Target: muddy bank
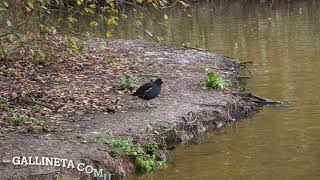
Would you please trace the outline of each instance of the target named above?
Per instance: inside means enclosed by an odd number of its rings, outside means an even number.
[[[142,100],[131,97],[129,91],[117,91],[112,87],[105,93],[119,97],[114,109],[114,113],[103,109],[94,113],[90,112],[74,113],[72,117],[67,117],[57,124],[45,131],[24,133],[14,132],[7,133],[1,132],[0,137],[0,179],[22,177],[26,179],[38,178],[79,177],[83,179],[93,178],[93,173],[80,172],[76,166],[83,163],[96,169],[102,169],[105,174],[111,173],[113,177],[122,177],[137,170],[137,154],[154,155],[156,161],[163,162],[166,158],[166,149],[171,149],[178,144],[185,143],[201,134],[209,128],[219,128],[228,123],[247,116],[256,110],[256,104],[249,100],[237,94],[242,87],[243,78],[239,72],[242,66],[238,63],[220,55],[210,53],[195,49],[177,48],[138,41],[117,40],[113,41],[94,40],[86,42],[90,53],[106,53],[114,59],[129,64],[124,69],[132,74],[139,75],[141,84],[148,81],[153,77],[161,77],[164,82],[162,91],[160,96],[152,101],[154,108],[144,108]],[[10,162],[14,156],[49,157],[72,160],[75,168],[57,167],[50,166],[14,165]],[[206,75],[204,65],[211,68],[220,76],[227,80],[229,84],[228,89],[220,90],[203,90],[199,84],[200,80]],[[108,87],[115,84],[115,79],[119,79],[119,74],[115,73],[111,75],[102,72],[97,69],[95,73],[85,74],[87,82],[102,88],[106,85]],[[130,137],[128,148],[124,149],[123,140],[120,145],[111,140],[125,139]],[[82,84],[80,88],[89,88]],[[143,154],[139,149],[143,149]]]

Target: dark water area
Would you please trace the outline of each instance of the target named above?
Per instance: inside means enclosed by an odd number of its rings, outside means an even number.
[[[228,0],[204,2],[194,5],[191,10],[192,17],[186,16],[184,11],[176,9],[168,12],[169,20],[168,25],[172,31],[165,32],[151,21],[143,22],[146,28],[164,34],[167,43],[179,46],[186,43],[192,46],[206,49],[210,51],[246,60],[254,61],[253,71],[254,75],[250,81],[248,89],[258,95],[277,100],[286,101],[290,104],[286,107],[266,107],[259,113],[248,119],[217,131],[207,133],[190,146],[179,147],[170,153],[171,158],[166,166],[160,168],[154,172],[130,177],[127,179],[193,179],[246,180],[251,179],[256,180],[282,180],[286,179],[295,180],[320,180],[320,89],[320,1],[293,1],[289,3],[281,1],[243,1],[237,0],[229,1]],[[117,37],[130,39],[139,37],[135,31],[129,29],[119,31]],[[130,24],[126,24],[121,27],[130,27]]]

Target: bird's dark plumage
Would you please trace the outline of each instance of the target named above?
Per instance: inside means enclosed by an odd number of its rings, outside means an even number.
[[[155,98],[160,93],[161,89],[161,84],[163,83],[161,79],[159,78],[154,81],[155,82],[150,82],[143,85],[137,89],[135,93],[132,94],[132,96],[137,96],[142,99],[147,100],[149,100]]]

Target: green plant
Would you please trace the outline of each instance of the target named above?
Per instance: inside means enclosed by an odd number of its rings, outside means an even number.
[[[155,151],[156,148],[158,148],[158,144],[153,142],[152,143],[148,143],[147,142],[146,147],[148,151],[153,151],[151,152]]]
[[[119,88],[123,90],[126,89],[127,89],[131,90],[138,86],[136,82],[137,81],[137,77],[128,75],[129,74],[123,74],[120,78]]]
[[[138,170],[143,171],[150,171],[154,169],[157,165],[161,165],[166,161],[162,160],[158,161],[157,162],[156,157],[153,153],[152,155],[148,154],[147,155],[147,151],[155,151],[155,149],[159,146],[155,143],[148,143],[144,146],[139,143],[134,144],[132,138],[127,138],[125,139],[112,139],[105,141],[105,143],[110,145],[111,146],[118,152],[123,153],[129,156],[133,156],[135,161],[135,164]]]
[[[204,89],[211,88],[219,88],[224,89],[227,84],[225,80],[220,77],[214,72],[212,70],[208,70],[207,75],[204,79],[201,80],[201,84]]]
[[[97,144],[105,142],[104,141],[104,140],[101,136],[97,136],[93,138],[91,138],[89,139],[89,143]]]
[[[33,121],[29,118],[14,114],[10,117],[9,116],[9,121],[14,124],[17,125],[19,125],[29,122]]]
[[[8,49],[0,45],[0,57],[6,59],[8,55]]]
[[[104,142],[107,144],[111,145],[115,150],[119,152],[124,153],[127,155],[134,155],[143,154],[143,149],[142,149],[140,144],[135,144],[134,146],[132,138],[127,138],[125,139],[110,139]]]
[[[66,36],[65,39],[64,39],[67,45],[70,50],[75,52],[79,54],[83,54],[86,50],[84,43],[79,40],[79,39],[72,37]]]
[[[45,123],[44,120],[33,118],[26,117],[13,113],[11,117],[7,118],[9,119],[9,122],[13,123],[15,125],[22,125],[27,123],[31,123],[32,126],[38,127],[42,127],[44,124]]]
[[[169,30],[167,21],[170,17],[165,13],[162,18],[149,13],[153,10],[163,10],[175,7],[180,6],[184,9],[186,13],[190,10],[190,6],[187,1],[181,0],[174,1],[160,0],[151,1],[135,0],[129,1],[107,0],[106,1],[76,0],[69,1],[65,0],[0,0],[0,20],[1,28],[0,35],[1,39],[9,37],[13,40],[4,43],[22,47],[23,51],[19,48],[10,48],[10,55],[16,55],[16,51],[24,56],[25,50],[30,49],[28,45],[34,43],[42,47],[46,46],[43,50],[46,54],[45,58],[49,61],[55,59],[55,55],[57,51],[61,51],[61,35],[65,34],[68,38],[64,42],[70,50],[80,54],[85,52],[86,48],[79,37],[90,38],[98,32],[96,27],[100,27],[99,31],[105,28],[104,35],[107,38],[113,37],[112,33],[116,27],[128,21],[132,21],[136,22],[134,26],[139,38],[146,35],[156,41],[164,41],[163,32],[158,34],[149,30],[143,25],[144,19],[149,18],[162,27]],[[0,56],[7,56],[7,49],[0,49]],[[131,7],[135,12],[128,11],[124,7]],[[40,60],[42,60],[43,54],[37,53]],[[85,32],[80,30],[85,28]]]
[[[143,171],[150,171],[154,169],[157,165],[155,156],[153,155],[145,154],[147,155],[141,156],[137,156],[135,159],[135,165],[137,166],[138,170]]]
[[[7,111],[8,111],[12,110],[13,106],[7,103],[4,103],[0,102],[0,110]]]
[[[144,146],[139,143],[134,143],[132,138],[130,137],[122,139],[115,139],[113,138],[109,139],[105,139],[101,136],[97,136],[89,140],[89,142],[94,143],[104,143],[110,145],[114,150],[110,152],[111,156],[114,157],[118,154],[125,154],[125,155],[133,157],[134,159],[135,164],[138,170],[143,171],[149,171],[153,170],[156,166],[164,164],[167,160],[165,158],[161,158],[158,161],[154,153],[156,149],[157,147],[158,149],[158,144],[154,142],[144,143]]]

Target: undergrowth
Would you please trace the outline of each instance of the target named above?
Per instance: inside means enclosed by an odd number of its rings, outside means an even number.
[[[152,142],[144,143],[143,145],[139,143],[134,143],[132,138],[116,139],[111,138],[106,140],[99,136],[98,136],[93,139],[90,140],[91,143],[104,143],[110,145],[115,151],[114,155],[115,154],[124,154],[128,156],[130,156],[134,158],[134,162],[136,166],[137,170],[141,171],[146,172],[150,171],[154,169],[158,166],[163,164],[167,161],[165,159],[161,159],[159,160],[156,158],[155,151],[158,147],[157,143]]]

